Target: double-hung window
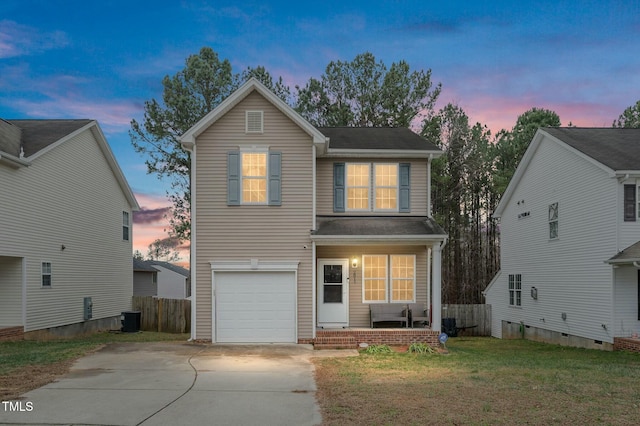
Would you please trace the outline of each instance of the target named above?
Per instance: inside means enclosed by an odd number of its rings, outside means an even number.
[[[549,232],[549,239],[558,239],[558,227],[559,215],[558,204],[557,202],[550,205],[548,210]]]
[[[363,255],[363,260],[362,264],[363,270],[363,303],[370,303],[391,302],[389,303],[415,302],[415,255]]]
[[[129,212],[123,211],[122,214],[123,220],[122,233],[122,237],[124,241],[128,241],[130,237],[129,236],[130,225]]]
[[[242,204],[266,204],[267,198],[267,152],[241,152],[242,176]]]
[[[281,205],[281,163],[282,153],[278,151],[269,151],[267,147],[257,150],[231,151],[227,153],[227,205],[268,205],[277,206]]]
[[[636,207],[640,208],[640,206],[636,206],[636,202],[637,200],[636,196],[637,192],[636,185],[624,185],[624,221],[636,221]],[[639,215],[640,214],[640,210],[638,210]]]
[[[334,212],[352,211],[357,212],[410,212],[410,163],[334,163]]]
[[[521,306],[522,296],[522,283],[521,274],[509,274],[508,278],[509,294],[509,306]]]
[[[42,262],[41,267],[41,281],[42,287],[51,287],[52,283],[52,266],[50,262]]]

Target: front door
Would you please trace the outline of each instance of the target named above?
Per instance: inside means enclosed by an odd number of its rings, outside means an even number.
[[[344,327],[348,326],[348,306],[349,284],[349,263],[348,259],[318,259],[317,280],[318,326],[323,327]]]

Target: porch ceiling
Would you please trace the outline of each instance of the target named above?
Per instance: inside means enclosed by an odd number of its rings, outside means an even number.
[[[330,217],[318,219],[318,229],[311,232],[311,239],[318,244],[342,244],[346,243],[369,244],[383,243],[388,244],[428,244],[446,239],[446,233],[432,218],[426,217]]]

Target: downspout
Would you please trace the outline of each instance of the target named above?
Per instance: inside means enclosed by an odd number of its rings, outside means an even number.
[[[197,259],[196,254],[196,211],[194,207],[193,201],[196,200],[196,175],[195,171],[196,157],[196,147],[194,143],[192,147],[183,146],[189,153],[190,157],[191,167],[190,173],[191,175],[190,190],[191,194],[190,217],[190,276],[191,298],[191,320],[190,341],[196,340],[196,304],[197,293],[196,278],[197,274],[195,260]]]
[[[431,194],[431,164],[433,156],[433,154],[429,154],[427,165],[427,215],[430,219],[432,217]]]

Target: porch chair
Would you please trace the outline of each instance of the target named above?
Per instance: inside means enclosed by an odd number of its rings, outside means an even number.
[[[416,303],[412,303],[407,305],[410,312],[410,316],[411,328],[414,328],[414,324],[417,322],[425,323],[425,326],[430,324],[429,309],[425,309],[424,305]]]
[[[385,303],[383,304],[370,304],[370,324],[371,328],[374,328],[374,324],[378,322],[399,322],[408,328],[408,310],[406,304],[391,304]]]

